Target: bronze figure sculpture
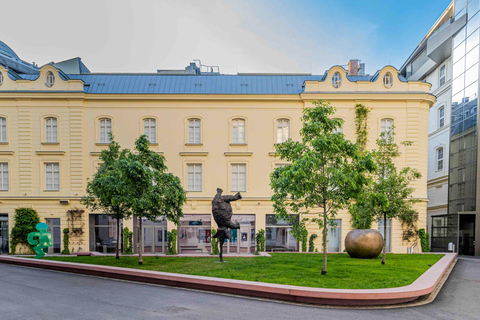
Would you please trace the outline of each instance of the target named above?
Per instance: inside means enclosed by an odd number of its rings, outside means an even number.
[[[242,199],[242,198],[239,192],[234,196],[222,195],[223,190],[217,187],[217,193],[212,201],[212,212],[214,219],[218,226],[217,232],[212,238],[219,238],[220,252],[220,262],[223,262],[223,245],[226,239],[231,239],[231,234],[229,229],[239,229],[240,225],[237,223],[232,223],[231,218],[233,213],[232,208],[230,202],[235,201]]]

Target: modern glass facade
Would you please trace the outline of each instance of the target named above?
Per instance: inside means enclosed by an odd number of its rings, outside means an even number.
[[[89,232],[90,242],[90,251],[95,251],[103,253],[115,253],[117,244],[117,220],[104,215],[98,214],[89,214],[89,222],[90,228]],[[120,242],[122,238],[122,222],[120,222]],[[122,245],[119,246],[122,248]]]
[[[266,214],[266,251],[298,251],[298,244],[297,242],[291,233],[292,229],[292,223],[287,220],[277,220],[274,214]]]

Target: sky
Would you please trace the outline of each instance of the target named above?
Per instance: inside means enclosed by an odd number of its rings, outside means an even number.
[[[22,60],[36,63],[40,66],[53,61],[57,62],[79,56],[91,72],[143,72],[154,73],[158,69],[182,69],[195,59],[200,59],[203,65],[220,66],[220,72],[225,74],[246,73],[303,73],[322,74],[334,65],[346,65],[350,59],[359,59],[366,64],[367,73],[372,74],[387,64],[399,69],[451,1],[447,0],[289,0],[98,0],[70,1],[66,0],[18,0],[2,3],[2,13],[0,39],[12,48]]]

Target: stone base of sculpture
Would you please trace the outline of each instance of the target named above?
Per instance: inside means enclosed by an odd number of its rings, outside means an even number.
[[[352,258],[356,258],[371,259],[377,258],[382,251],[383,247],[383,238],[380,232],[376,230],[372,229],[356,229],[349,232],[346,237],[345,242],[345,247],[347,252]]]

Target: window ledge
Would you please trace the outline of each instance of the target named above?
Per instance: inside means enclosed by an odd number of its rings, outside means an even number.
[[[7,145],[10,143],[6,142],[0,142],[0,145]]]
[[[247,143],[230,143],[230,146],[247,146]]]
[[[207,152],[179,152],[180,156],[208,156],[209,153]]]
[[[276,157],[277,155],[277,153],[275,152],[269,152],[268,155],[272,157]]]
[[[149,143],[150,146],[158,146],[158,143]]]
[[[61,190],[42,190],[45,192],[58,192]]]
[[[249,157],[253,155],[253,152],[224,152],[224,155],[227,156],[247,156]]]
[[[65,153],[65,151],[36,151],[36,154],[39,155],[64,155]]]
[[[185,143],[185,146],[203,146],[203,143]]]
[[[113,144],[109,142],[107,143],[100,143],[98,142],[94,144],[97,146],[109,146]]]
[[[14,153],[14,151],[0,151],[0,155],[13,155]]]
[[[41,145],[58,145],[61,143],[57,142],[41,142]]]

